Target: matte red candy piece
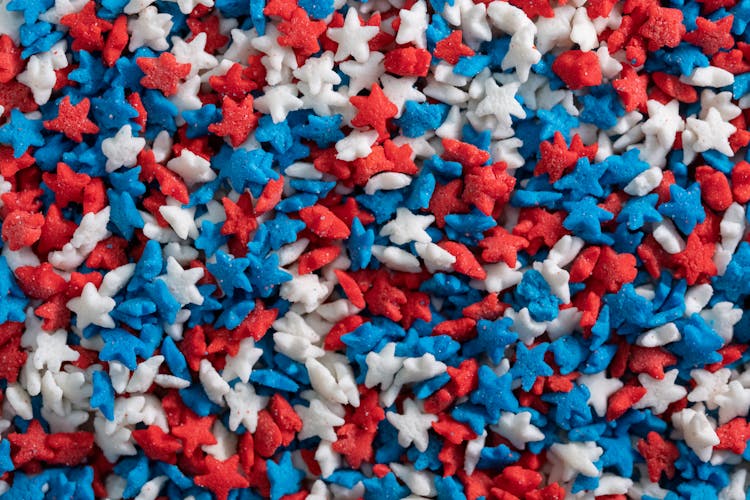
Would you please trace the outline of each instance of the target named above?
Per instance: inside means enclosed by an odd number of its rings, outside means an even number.
[[[730,206],[733,201],[732,191],[727,178],[724,174],[708,166],[701,166],[696,169],[696,179],[699,183],[701,187],[701,196],[704,202],[712,209],[720,212],[725,210]]]
[[[615,420],[621,416],[637,402],[645,396],[647,391],[644,387],[638,386],[624,386],[612,395],[608,401],[608,406],[606,414],[606,419],[609,421]]]
[[[258,455],[264,458],[268,458],[272,456],[278,448],[282,445],[283,437],[280,429],[269,412],[267,410],[263,410],[258,413],[258,418],[256,430],[254,434],[255,446],[255,450]]]
[[[598,58],[595,52],[585,52],[578,50],[571,50],[562,53],[554,61],[552,67],[553,72],[562,79],[565,84],[571,89],[574,90],[589,86],[595,86],[601,84],[602,80],[602,73]]]
[[[679,451],[674,443],[664,440],[656,431],[652,431],[647,434],[646,439],[642,439],[638,441],[637,446],[638,451],[646,460],[649,477],[652,482],[658,482],[663,472],[670,479],[674,476],[675,470],[674,462],[680,457]]]
[[[424,77],[428,74],[432,56],[427,50],[414,47],[405,47],[390,51],[385,55],[384,64],[385,69],[390,73],[401,76],[409,76]]]
[[[458,63],[460,57],[474,55],[474,51],[469,47],[462,43],[462,30],[451,31],[451,34],[445,38],[437,42],[434,53],[434,56],[444,60],[450,64],[454,65]]]
[[[750,201],[750,163],[743,161],[739,161],[734,167],[731,174],[732,192],[735,201],[743,204]]]
[[[10,249],[15,251],[33,244],[40,238],[44,221],[44,216],[39,213],[32,213],[24,211],[16,210],[7,215],[2,225],[2,237]]]
[[[314,206],[302,208],[299,212],[300,217],[311,231],[322,238],[337,239],[348,238],[351,232],[348,226],[327,208],[321,205],[314,205]]]

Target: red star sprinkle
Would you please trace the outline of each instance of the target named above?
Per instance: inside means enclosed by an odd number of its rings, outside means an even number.
[[[19,371],[26,361],[27,353],[20,347],[21,337],[24,331],[24,324],[16,322],[7,322],[0,325],[0,378],[4,379],[11,383],[16,383]]]
[[[55,119],[44,121],[44,128],[62,133],[70,139],[76,142],[82,142],[82,133],[91,134],[99,132],[99,127],[88,118],[90,106],[90,102],[88,98],[84,98],[76,105],[71,105],[70,96],[65,96],[60,102],[58,109],[58,115]]]
[[[255,90],[259,88],[259,84],[251,78],[246,68],[235,62],[224,75],[209,77],[209,83],[213,90],[220,94],[230,97],[235,100],[240,100],[245,98],[250,91]]]
[[[207,35],[206,39],[205,52],[212,54],[226,45],[230,38],[221,33],[220,24],[220,20],[218,16],[211,16],[201,19],[193,17],[188,18],[186,22],[193,36],[203,32]]]
[[[10,249],[15,251],[33,244],[40,238],[44,221],[44,216],[39,213],[33,213],[19,210],[15,210],[7,215],[2,226],[2,237]]]
[[[165,462],[171,464],[177,463],[176,453],[182,449],[182,443],[176,438],[166,433],[158,425],[149,425],[146,429],[134,430],[132,433],[134,440],[143,448],[144,452],[150,459]]]
[[[250,132],[256,128],[258,121],[257,114],[253,112],[253,98],[251,94],[247,94],[240,104],[228,97],[223,98],[221,112],[223,121],[209,125],[208,130],[213,133],[219,136],[224,137],[228,136],[233,147],[237,147],[246,140]]]
[[[468,171],[464,178],[464,189],[462,195],[464,201],[473,205],[486,215],[491,215],[496,208],[502,208],[509,200],[516,182],[516,178],[507,173],[505,164],[501,162],[487,167],[476,167]]]
[[[75,51],[79,51],[83,50],[89,52],[98,51],[103,49],[104,45],[103,33],[112,29],[112,24],[96,16],[96,2],[90,1],[79,12],[68,14],[62,17],[60,21],[61,24],[69,27],[69,33],[73,39],[71,47]]]
[[[7,83],[14,79],[24,69],[24,62],[21,57],[21,49],[16,46],[10,36],[4,34],[0,36],[0,83]]]
[[[613,80],[612,85],[617,92],[627,112],[636,110],[645,111],[648,98],[647,89],[649,79],[647,75],[639,75],[633,67],[629,65],[623,65],[623,69],[620,74],[621,78]]]
[[[570,89],[575,90],[589,86],[595,86],[601,84],[602,80],[602,73],[598,57],[595,52],[585,52],[578,50],[569,50],[559,55],[554,61],[552,67],[554,73],[560,77]]]
[[[733,15],[729,15],[715,22],[699,16],[696,20],[697,29],[684,35],[685,41],[701,48],[703,53],[710,56],[722,49],[729,49],[733,47],[735,42],[730,30],[734,19]]]
[[[458,63],[461,56],[472,56],[475,52],[469,47],[462,43],[462,30],[455,30],[447,37],[437,42],[434,53],[434,56],[444,60],[450,64],[454,65]]]
[[[739,455],[743,454],[746,448],[748,439],[750,439],[750,423],[742,418],[735,418],[727,423],[718,427],[716,433],[720,440],[719,444],[714,447],[718,450],[728,450]]]
[[[379,133],[379,139],[381,140],[388,137],[387,126],[390,119],[396,116],[398,109],[385,95],[382,90],[377,84],[373,84],[369,96],[354,96],[349,99],[352,104],[359,110],[351,122],[354,127],[365,127],[370,126]]]
[[[14,465],[18,468],[28,463],[36,460],[43,461],[48,461],[54,458],[55,454],[48,446],[46,442],[47,436],[38,420],[34,419],[30,423],[25,433],[10,433],[7,437],[11,444],[11,454]]]
[[[179,83],[189,74],[191,66],[189,63],[179,63],[171,53],[167,52],[163,52],[156,58],[139,57],[136,61],[137,64],[146,75],[139,82],[146,88],[161,90],[165,96],[170,96],[177,93]]]
[[[198,451],[202,445],[211,445],[216,444],[216,439],[211,431],[216,416],[212,415],[204,417],[200,417],[191,411],[185,411],[184,421],[181,425],[172,427],[172,435],[182,440],[184,453],[190,456],[194,455]]]
[[[639,34],[648,40],[648,50],[653,51],[666,46],[672,48],[676,47],[682,39],[686,29],[682,23],[683,19],[683,14],[679,9],[667,8],[655,4],[650,6],[648,13],[648,18],[638,31]]]
[[[117,61],[128,43],[127,20],[127,15],[120,15],[113,24],[102,51],[102,59],[110,68]]]
[[[680,457],[679,451],[674,443],[665,440],[657,433],[652,431],[647,434],[646,439],[642,439],[638,441],[637,446],[638,452],[645,458],[647,465],[650,480],[653,482],[658,482],[663,472],[670,479],[674,476],[675,470],[674,462]]]
[[[55,195],[56,202],[60,208],[64,208],[70,203],[83,203],[84,199],[84,190],[91,182],[91,177],[86,174],[74,172],[67,164],[61,162],[57,164],[56,174],[46,172],[41,176],[45,183]]]
[[[308,56],[320,51],[319,39],[320,35],[326,31],[327,27],[323,21],[312,21],[305,10],[301,8],[296,8],[288,20],[285,20],[278,24],[278,31],[284,35],[278,37],[278,41],[279,45],[292,47],[300,56]]]
[[[348,238],[351,232],[347,225],[327,208],[321,205],[314,205],[314,206],[302,208],[299,212],[300,217],[311,231],[322,238],[335,239],[341,239]]]
[[[194,478],[194,483],[207,489],[215,494],[218,500],[226,500],[230,491],[239,488],[247,488],[249,484],[248,480],[240,473],[239,462],[239,456],[236,454],[224,461],[220,461],[208,454],[205,463],[208,470],[206,474],[199,475]]]

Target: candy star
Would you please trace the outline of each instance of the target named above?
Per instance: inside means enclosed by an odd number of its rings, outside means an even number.
[[[362,26],[356,9],[350,9],[347,13],[344,19],[344,25],[340,28],[328,28],[326,33],[329,38],[338,44],[334,59],[336,61],[344,61],[351,55],[357,62],[362,63],[366,61],[370,54],[368,42],[380,32],[377,26]],[[424,27],[426,29],[426,21]]]
[[[348,91],[350,96],[356,95],[362,90],[371,87],[385,71],[383,63],[385,56],[379,52],[372,52],[369,57],[365,62],[361,63],[350,60],[342,62],[339,67],[343,73],[349,76],[349,80]]]
[[[687,396],[688,401],[693,402],[703,402],[708,409],[717,409],[716,397],[725,393],[728,389],[727,384],[731,374],[730,370],[725,368],[712,372],[699,369],[691,370],[690,375],[692,379],[696,382],[696,386]]]
[[[55,69],[51,59],[35,55],[31,55],[26,66],[26,70],[18,76],[18,81],[30,88],[34,97],[34,101],[38,104],[44,104],[48,102],[57,79],[54,71]]]
[[[128,31],[130,34],[129,51],[135,51],[138,47],[147,46],[158,51],[168,50],[169,46],[166,38],[170,31],[173,25],[172,18],[169,14],[160,13],[155,6],[148,6],[139,12],[136,18],[131,17],[128,21]]]
[[[431,215],[417,215],[405,208],[398,208],[396,214],[396,218],[392,221],[384,225],[380,232],[380,236],[388,236],[393,243],[400,245],[413,241],[423,243],[429,243],[433,240],[425,230],[434,222],[435,218]]]
[[[647,103],[649,119],[642,124],[641,128],[644,134],[656,136],[660,144],[665,148],[671,148],[674,142],[677,132],[684,130],[684,122],[680,116],[679,111],[679,102],[676,100],[669,101],[666,105],[654,100],[649,100]]]
[[[171,37],[172,47],[171,51],[178,63],[185,64],[190,64],[190,70],[187,76],[191,77],[204,70],[208,70],[212,69],[218,65],[218,59],[205,51],[207,36],[205,32],[200,32],[189,43],[178,37]]]
[[[380,385],[382,390],[386,390],[392,385],[394,377],[403,365],[404,358],[395,355],[396,343],[390,342],[383,347],[379,352],[371,352],[367,354],[366,361],[368,368],[365,381],[365,385],[370,388]]]
[[[130,125],[123,125],[114,136],[106,139],[101,144],[102,153],[107,157],[106,168],[108,172],[113,172],[123,166],[131,167],[137,164],[137,157],[141,150],[145,147],[146,143],[145,139],[140,137],[134,137],[132,134],[132,129]]]
[[[692,117],[687,118],[685,126],[685,130],[682,135],[683,145],[685,148],[685,162],[691,162],[696,153],[701,153],[712,149],[728,156],[733,156],[733,151],[729,143],[729,138],[737,130],[735,126],[722,119],[721,115],[718,110],[714,108],[710,108],[703,119]]]
[[[437,416],[427,413],[422,413],[421,406],[412,399],[406,399],[403,403],[403,413],[387,412],[386,417],[391,424],[398,430],[398,439],[399,445],[405,448],[413,444],[417,450],[422,452],[426,451],[429,443],[429,438],[428,431],[432,428],[432,424],[438,420]]]
[[[243,382],[235,384],[233,388],[223,396],[230,410],[229,419],[229,429],[235,431],[241,423],[249,432],[255,432],[257,427],[258,417],[258,412],[266,407],[268,401],[267,397],[257,395],[252,385]]]
[[[720,441],[714,429],[703,410],[696,411],[690,408],[686,408],[672,415],[672,423],[677,429],[681,430],[686,443],[695,453],[701,461],[705,462],[709,461],[713,453],[713,447],[718,444]]]
[[[687,392],[685,388],[675,383],[678,372],[677,368],[669,371],[665,372],[664,378],[660,380],[654,378],[647,374],[643,373],[638,375],[638,379],[641,385],[647,389],[647,394],[632,406],[637,409],[644,408],[651,408],[653,413],[658,415],[666,411],[670,404],[681,399],[686,396]]]
[[[163,280],[172,296],[182,305],[192,304],[201,305],[204,299],[195,285],[204,275],[203,268],[195,268],[186,270],[179,264],[175,258],[170,256],[168,259],[166,268],[167,274],[159,276],[155,279]]]
[[[620,380],[612,378],[607,378],[603,371],[592,375],[583,375],[577,381],[589,388],[590,396],[587,402],[595,411],[601,417],[605,416],[607,409],[607,402],[610,396],[624,386]]]
[[[734,380],[728,383],[725,391],[714,396],[714,402],[719,408],[719,423],[722,425],[737,417],[743,417],[747,415],[750,410],[750,389],[745,388],[740,381]]]
[[[426,44],[425,32],[428,25],[427,8],[424,0],[418,0],[409,10],[403,9],[399,12],[400,24],[396,38],[396,44],[406,44],[412,41],[417,48],[424,48]]]
[[[480,116],[485,116],[490,115],[496,118],[500,127],[505,128],[509,127],[512,123],[511,115],[520,118],[525,118],[526,114],[520,104],[514,97],[518,91],[520,84],[507,84],[500,87],[493,78],[488,78],[485,82],[485,98],[477,105],[476,113]]]
[[[578,474],[590,477],[598,477],[601,473],[594,464],[601,456],[603,452],[602,448],[597,446],[595,442],[589,441],[584,442],[554,443],[550,448],[551,453],[559,460],[563,468],[561,474],[562,480],[567,481],[571,480]]]
[[[67,333],[61,329],[51,334],[45,333],[40,333],[36,338],[36,346],[31,357],[34,368],[41,370],[45,368],[53,372],[57,372],[60,370],[62,363],[76,361],[79,357],[79,353],[71,348],[67,345]]]
[[[109,313],[114,309],[116,302],[110,297],[100,295],[96,287],[93,283],[88,283],[84,286],[81,296],[70,300],[65,304],[69,309],[76,314],[76,325],[79,330],[85,329],[88,325],[92,324],[106,328],[114,328],[115,324]]]
[[[75,106],[71,104],[69,96],[65,96],[59,104],[57,117],[53,120],[44,121],[44,127],[49,130],[57,131],[65,134],[68,138],[77,142],[82,142],[82,133],[91,134],[99,132],[99,127],[87,118],[90,106],[90,102],[87,97],[83,99]]]
[[[493,430],[507,439],[517,449],[522,450],[526,448],[526,443],[539,441],[544,439],[544,434],[537,427],[530,423],[532,416],[530,412],[521,412],[517,413],[507,412],[502,412],[500,419],[497,424],[492,425]]]
[[[535,30],[527,29],[522,29],[513,34],[510,42],[509,49],[502,61],[501,66],[503,70],[515,68],[518,78],[521,83],[526,82],[529,78],[531,67],[536,64],[541,60],[541,54],[534,45]]]
[[[311,94],[316,95],[320,94],[326,84],[337,85],[342,82],[340,76],[333,70],[334,62],[334,57],[332,52],[326,51],[319,57],[309,57],[302,66],[293,71],[293,75],[300,80],[306,83]]]
[[[300,417],[303,423],[303,427],[299,435],[299,439],[306,439],[312,437],[318,437],[323,440],[332,441],[337,441],[337,435],[333,428],[338,427],[344,424],[345,420],[331,411],[331,409],[319,399],[312,399],[308,408],[302,405],[295,405],[294,410]]]
[[[189,187],[196,185],[194,184],[209,182],[216,178],[216,174],[211,168],[211,163],[203,157],[197,155],[188,149],[183,149],[180,153],[180,155],[173,158],[166,165],[169,169],[180,175]]]
[[[226,362],[222,374],[222,378],[229,382],[238,377],[243,383],[247,383],[252,372],[253,367],[260,358],[263,353],[262,349],[255,347],[255,341],[251,338],[247,338],[240,341],[238,350],[236,355],[226,355]]]
[[[279,123],[285,120],[288,113],[301,108],[303,103],[296,95],[296,88],[292,85],[281,85],[273,87],[266,87],[264,95],[256,98],[254,102],[257,109],[264,113],[270,113],[273,119],[274,123]]]

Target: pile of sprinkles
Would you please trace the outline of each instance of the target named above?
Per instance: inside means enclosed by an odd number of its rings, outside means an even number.
[[[750,486],[750,311],[750,246],[748,242],[750,79],[750,0],[0,0],[0,499],[384,500],[745,499]]]

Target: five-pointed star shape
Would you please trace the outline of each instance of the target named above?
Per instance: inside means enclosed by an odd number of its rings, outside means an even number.
[[[423,243],[429,243],[433,240],[425,230],[434,222],[435,218],[433,215],[417,215],[406,208],[401,207],[397,209],[396,218],[383,226],[380,232],[380,236],[388,236],[393,243],[400,245],[408,243],[413,241]]]
[[[191,66],[187,77],[191,77],[206,69],[212,69],[218,65],[218,59],[205,51],[207,36],[205,32],[200,32],[189,43],[177,36],[171,38],[173,46],[171,51],[178,63],[184,64],[189,63]],[[238,30],[232,30],[233,33]]]
[[[562,462],[563,467],[562,476],[563,481],[570,481],[579,473],[589,477],[597,477],[601,474],[594,464],[601,456],[603,452],[602,448],[597,446],[595,442],[591,441],[584,442],[555,443],[549,448],[553,455]]]
[[[303,427],[298,436],[300,440],[316,436],[327,441],[337,441],[337,435],[333,428],[344,425],[345,420],[331,411],[331,409],[319,399],[315,398],[310,401],[309,408],[302,405],[294,405],[294,409],[303,422]]]
[[[36,347],[32,359],[33,365],[37,370],[41,370],[45,368],[52,372],[57,372],[60,370],[62,363],[76,361],[79,357],[79,353],[71,348],[67,345],[67,333],[63,330],[58,330],[51,334],[45,333],[40,333],[36,338]]]
[[[240,342],[238,351],[235,356],[227,355],[225,365],[222,374],[222,378],[228,382],[238,377],[242,382],[247,383],[249,379],[253,367],[263,354],[263,350],[255,346],[254,338],[245,338]]]
[[[687,408],[672,415],[672,424],[682,432],[685,442],[695,453],[701,461],[706,462],[710,459],[713,452],[713,447],[721,442],[704,411],[700,405],[696,405],[697,411],[691,408]]]
[[[644,373],[639,374],[638,378],[641,385],[648,390],[645,396],[632,406],[635,409],[651,408],[653,413],[658,415],[666,411],[670,404],[683,398],[688,393],[684,387],[675,384],[676,378],[679,372],[676,368],[665,373],[664,378],[660,380],[654,378]]]
[[[145,147],[146,143],[145,139],[141,137],[133,137],[131,125],[123,125],[118,131],[115,136],[103,140],[101,144],[102,153],[108,158],[105,167],[108,172],[113,172],[123,166],[130,167],[136,165],[138,153]]]
[[[234,431],[242,424],[248,431],[252,433],[256,431],[258,420],[258,414],[267,404],[269,398],[257,395],[252,385],[242,382],[237,384],[228,392],[223,396],[230,410],[229,419],[229,430]]]
[[[719,408],[719,423],[722,425],[737,417],[743,417],[747,416],[750,409],[750,389],[744,387],[741,382],[737,380],[732,380],[728,385],[726,391],[721,394],[715,396],[714,400]]]
[[[168,49],[169,45],[166,38],[170,31],[173,24],[171,15],[164,13],[160,13],[155,6],[149,6],[139,12],[137,17],[128,19],[128,31],[130,34],[129,51],[134,52],[138,47],[147,46],[156,51],[164,51]]]
[[[171,159],[166,166],[171,170],[180,175],[189,187],[196,185],[194,184],[209,182],[216,178],[216,174],[211,168],[211,163],[201,156],[197,155],[185,147],[177,157]]]
[[[195,285],[204,276],[204,270],[199,267],[185,270],[174,257],[169,255],[166,268],[167,274],[155,278],[163,280],[173,297],[182,305],[192,304],[201,305],[205,299]]]
[[[697,153],[704,152],[713,149],[724,155],[732,157],[734,153],[729,142],[729,137],[736,132],[736,127],[722,118],[720,112],[715,108],[710,108],[707,113],[705,119],[701,119],[694,117],[687,118],[684,131],[682,135],[683,147],[685,150],[685,163],[691,162]]]
[[[362,63],[366,61],[370,54],[368,42],[380,32],[378,26],[365,26],[361,25],[357,9],[349,9],[346,15],[343,26],[339,28],[329,28],[326,36],[338,44],[337,50],[334,59],[336,61],[342,61],[351,56],[358,62]]]
[[[88,325],[92,324],[106,328],[115,328],[115,323],[109,314],[114,308],[116,304],[115,300],[110,297],[100,295],[95,285],[89,282],[84,287],[82,291],[81,296],[70,300],[66,304],[69,309],[76,314],[76,325],[78,329],[83,330]]]
[[[487,78],[485,81],[485,97],[479,103],[476,109],[477,116],[486,116],[491,115],[496,117],[500,126],[509,127],[512,125],[511,115],[522,119],[526,117],[526,113],[520,103],[516,100],[515,96],[520,86],[519,82],[498,86],[494,78]]]
[[[649,119],[642,124],[641,129],[646,136],[655,136],[660,144],[665,148],[671,148],[674,142],[677,133],[684,130],[685,124],[680,115],[678,100],[672,100],[665,105],[655,100],[648,100],[647,105]]]
[[[587,402],[594,409],[598,416],[602,417],[606,415],[608,398],[624,385],[619,379],[607,378],[604,372],[599,372],[594,374],[580,376],[577,381],[589,388],[590,396]]]
[[[368,353],[365,359],[368,369],[365,381],[365,386],[369,388],[375,387],[376,385],[380,384],[382,390],[386,390],[392,385],[395,374],[400,370],[403,365],[404,358],[395,355],[396,343],[390,342],[383,347],[380,352],[372,352]]]
[[[437,416],[429,413],[422,413],[420,406],[412,399],[406,399],[403,403],[403,414],[387,412],[386,417],[391,424],[398,430],[398,441],[400,446],[406,448],[413,443],[417,450],[423,452],[427,449],[429,442],[429,436],[428,432],[431,428],[433,422],[437,422]]]
[[[294,70],[293,75],[298,79],[306,83],[310,95],[319,95],[323,90],[326,84],[337,85],[342,82],[340,76],[333,70],[334,62],[333,52],[327,51],[317,57],[311,57],[306,60],[304,65]]]
[[[502,412],[501,417],[497,424],[491,426],[495,431],[510,441],[513,446],[520,450],[525,449],[526,443],[543,440],[545,435],[535,426],[531,422],[532,413],[523,411],[518,413],[506,412]]]
[[[274,123],[279,123],[284,121],[288,113],[300,109],[303,105],[303,101],[296,96],[297,90],[296,86],[291,84],[285,84],[272,87],[266,87],[265,94],[255,99],[254,102],[257,109],[262,112],[270,114]]]

